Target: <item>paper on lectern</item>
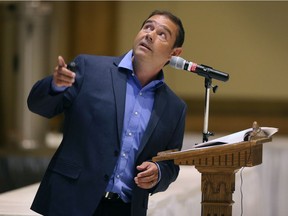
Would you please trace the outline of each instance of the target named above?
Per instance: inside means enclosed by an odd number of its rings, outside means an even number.
[[[207,147],[217,145],[230,144],[234,143],[238,143],[244,141],[244,138],[247,133],[252,131],[252,129],[250,127],[249,129],[243,130],[229,135],[218,138],[213,140],[195,145],[193,148]],[[270,127],[261,127],[262,131],[263,131],[267,134],[268,138],[269,138],[278,131],[278,128]]]

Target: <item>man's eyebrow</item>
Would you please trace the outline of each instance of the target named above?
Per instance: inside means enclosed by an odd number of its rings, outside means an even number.
[[[164,25],[161,24],[153,20],[147,20],[144,24],[144,25],[148,23],[148,24],[153,23],[165,29],[170,35],[171,37],[172,35],[172,33],[170,29]]]

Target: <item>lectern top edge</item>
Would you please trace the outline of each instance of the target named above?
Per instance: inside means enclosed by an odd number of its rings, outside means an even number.
[[[268,137],[270,138],[261,138],[249,141],[245,141],[236,143],[232,143],[213,146],[203,147],[199,148],[195,147],[188,150],[179,151],[175,150],[170,150],[162,152],[159,152],[158,155],[152,158],[152,161],[157,162],[157,161],[170,160],[175,160],[189,158],[195,158],[204,157],[202,158],[225,156],[232,154],[239,153],[245,151],[251,151],[252,147],[258,145],[268,142],[272,142],[272,137]]]

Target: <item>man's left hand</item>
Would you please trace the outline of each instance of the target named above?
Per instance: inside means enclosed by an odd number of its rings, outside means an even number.
[[[158,180],[159,172],[158,168],[156,164],[152,162],[143,162],[141,165],[137,166],[137,170],[139,170],[140,171],[134,179],[134,180],[138,187],[142,188],[143,189],[148,189],[152,188],[157,184]]]

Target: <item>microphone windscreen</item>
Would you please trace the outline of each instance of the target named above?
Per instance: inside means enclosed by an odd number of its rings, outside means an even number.
[[[170,66],[171,66],[177,69],[182,69],[184,68],[185,60],[182,58],[178,56],[172,56],[170,60],[170,64],[169,62]]]

